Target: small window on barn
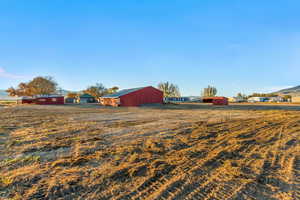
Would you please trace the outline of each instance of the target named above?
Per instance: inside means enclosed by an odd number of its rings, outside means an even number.
[[[56,98],[52,98],[52,101],[55,102],[58,100]]]

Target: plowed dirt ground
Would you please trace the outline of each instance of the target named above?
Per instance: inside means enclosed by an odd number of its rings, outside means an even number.
[[[221,107],[199,104],[191,105],[175,105],[133,108],[104,108],[96,105],[86,106],[20,106],[0,107],[0,199],[114,199],[118,200],[143,199],[150,200],[157,199],[172,200],[170,199],[186,200],[190,199],[223,200],[229,199],[240,200],[246,199],[295,200],[300,199],[300,106],[236,105]]]

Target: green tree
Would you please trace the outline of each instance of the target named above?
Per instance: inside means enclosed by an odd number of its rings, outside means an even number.
[[[180,93],[179,87],[177,85],[167,82],[161,82],[163,83],[159,83],[158,87],[162,92],[163,90],[164,96],[165,97],[179,97],[181,96]]]
[[[202,94],[203,97],[212,97],[216,96],[217,92],[217,91],[216,87],[211,86],[209,85],[208,87],[203,89]]]

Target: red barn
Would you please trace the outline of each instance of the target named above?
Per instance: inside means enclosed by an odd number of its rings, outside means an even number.
[[[104,96],[100,98],[100,101],[102,105],[116,106],[139,106],[145,104],[151,104],[158,103],[162,104],[163,102],[163,92],[151,86],[147,87],[136,88],[123,90],[122,90],[116,93]]]

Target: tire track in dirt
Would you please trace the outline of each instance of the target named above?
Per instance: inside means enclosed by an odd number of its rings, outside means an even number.
[[[152,199],[148,196],[151,195],[159,190],[160,189],[165,187],[162,187],[167,185],[167,187],[168,188],[171,188],[168,185],[171,185],[178,180],[178,177],[172,177],[178,173],[178,174],[182,174],[182,171],[184,174],[188,174],[190,170],[194,168],[199,165],[199,159],[190,159],[189,162],[185,162],[184,164],[177,167],[175,172],[171,174],[159,176],[161,177],[155,180],[152,178],[148,180],[142,186],[137,189],[137,191],[133,192],[130,194],[119,198],[120,200],[125,198],[126,199],[130,199],[134,198],[138,199],[142,199],[146,197],[150,199]],[[162,191],[162,193],[175,193],[171,189],[167,189],[168,190],[166,191]],[[177,188],[183,184],[180,180],[180,184],[174,184],[178,187],[175,188]],[[239,125],[235,127],[240,127],[240,125]],[[206,160],[202,160],[202,164],[204,161]],[[175,189],[176,192],[179,189]],[[145,191],[142,193],[140,192]],[[140,196],[137,195],[140,194]]]
[[[228,159],[230,159],[236,156],[239,156],[234,152],[229,152],[223,151],[214,158],[210,160],[209,160],[200,167],[198,168],[203,168],[203,166],[208,165],[212,165],[216,166],[206,171],[202,171],[201,174],[206,174],[209,176],[213,176],[220,177],[219,180],[223,175],[217,173],[212,175],[210,173],[216,169],[213,168],[218,168]],[[206,191],[206,193],[204,194],[202,194],[196,191],[194,193],[194,197],[192,193],[193,198],[196,196],[200,197],[201,196],[206,196],[208,191],[210,191],[215,185],[206,178],[202,180],[202,185],[205,185],[199,190]],[[185,184],[175,191],[175,194],[170,192],[169,191],[170,195],[171,198],[166,198],[168,199],[172,199],[173,196],[179,196],[183,197],[184,196],[179,194],[183,192],[181,191],[185,191],[186,194],[186,188],[190,187],[186,184],[188,184],[190,183]],[[189,171],[186,172],[186,174],[190,174],[190,176],[192,176]],[[199,188],[199,187],[201,184],[197,187]],[[198,170],[199,172],[199,169],[195,169]],[[166,197],[166,195],[163,196]]]
[[[269,182],[268,177],[271,172],[273,165],[272,160],[274,160],[274,156],[273,154],[269,152],[263,162],[262,168],[259,174],[252,180],[243,186],[241,189],[232,199],[236,200],[245,199],[258,199],[256,198],[262,199],[266,199],[275,200],[275,198],[272,198],[272,195],[270,191],[267,187],[266,184]]]
[[[230,198],[234,193],[238,192],[241,187],[248,182],[243,181],[243,183],[239,177],[235,177],[235,175],[230,173],[226,173],[226,168],[229,166],[224,164],[228,159],[230,161],[235,160],[231,156],[222,158],[218,157],[215,158],[216,160],[221,161],[222,165],[218,167],[211,167],[209,170],[205,169],[205,166],[201,166],[197,169],[198,173],[196,174],[202,176],[201,182],[197,181],[197,188],[193,191],[192,191],[187,195],[180,195],[181,197],[185,196],[184,200],[195,199],[206,199],[210,196],[215,199],[221,200]],[[240,159],[239,162],[242,162],[243,159]],[[254,152],[257,148],[253,148]],[[212,197],[211,194],[215,194]]]
[[[243,183],[239,178],[235,178],[231,175],[230,175],[232,179],[223,185],[219,183],[225,182],[224,181],[224,174],[217,174],[217,179],[214,178],[211,182],[203,183],[199,185],[195,191],[188,195],[185,199],[205,199],[211,194],[209,193],[213,193],[215,194],[211,197],[214,199],[227,199],[231,197],[236,193],[238,192],[240,188],[248,182],[244,180],[243,179]],[[244,162],[248,160],[249,155],[247,156],[246,154],[251,154],[252,152],[256,152],[256,151],[261,148],[259,146],[260,144],[256,142],[256,140],[249,138],[251,137],[245,137],[248,139],[244,141],[243,140],[242,147],[235,151],[233,151],[234,154],[238,153],[245,157],[245,161]],[[257,133],[262,132],[274,130],[274,126],[266,126],[258,129]],[[250,136],[255,138],[256,134],[248,133],[252,135]],[[212,189],[218,186],[219,190]],[[244,160],[242,159],[239,161],[241,162]],[[216,182],[220,184],[215,185]],[[201,186],[203,187],[198,187]]]
[[[162,173],[160,172],[147,180],[140,186],[137,189],[130,193],[122,196],[116,199],[154,199],[154,197],[158,197],[155,199],[177,199],[181,196],[182,197],[181,193],[186,193],[186,189],[189,188],[189,190],[197,188],[192,188],[188,182],[188,178],[185,178],[191,173],[192,169],[199,167],[199,159],[192,159],[182,165],[173,169]],[[255,140],[250,138],[253,137],[257,134],[261,132],[265,133],[274,130],[274,123],[270,124],[265,124],[264,120],[260,120],[259,125],[256,121],[256,127],[254,134],[252,129],[253,128],[249,127],[250,130],[245,131],[245,122],[230,128],[233,129],[237,129],[232,131],[232,133],[221,137],[219,140],[228,140],[231,138],[236,137],[235,132],[238,131],[243,131],[238,135],[245,135],[246,137],[242,138],[242,148],[235,151],[239,152],[248,153],[254,151],[256,145],[258,145]],[[217,195],[221,200],[220,196],[224,196],[226,191],[228,198],[233,195],[232,192],[233,191],[237,192],[242,186],[238,180],[233,178],[233,179],[224,185],[225,190],[221,190],[217,191]],[[201,190],[206,192],[204,195],[200,193],[194,192],[193,191],[194,197],[206,196],[213,188],[218,186],[213,184],[206,179],[203,179],[201,184],[196,187],[202,186]],[[213,151],[224,144],[220,142],[212,147]],[[214,161],[218,160],[220,163],[225,162],[226,159],[222,161],[223,157],[217,157]],[[216,138],[224,133],[224,131],[222,128],[216,135]],[[101,195],[102,199],[108,199],[109,194]],[[214,175],[220,180],[222,180],[222,175],[218,174]],[[208,174],[211,172],[201,172],[204,174]],[[181,176],[176,176],[176,174],[185,174]],[[280,122],[276,124],[277,126],[284,121],[280,121]],[[199,142],[199,139],[198,142],[193,142],[192,146]],[[201,163],[205,163],[203,159]],[[159,192],[159,195],[154,195]],[[238,185],[238,189],[237,187],[233,185]],[[272,142],[273,140],[269,140]]]
[[[300,155],[296,155],[298,156],[295,156],[293,164],[294,183],[293,186],[293,198],[296,199],[300,199]]]
[[[242,185],[240,179],[228,174],[226,178],[227,182],[222,180],[225,178],[221,171],[227,167],[223,164],[228,160],[231,160],[240,153],[246,155],[251,153],[258,149],[257,146],[259,145],[254,138],[262,133],[266,136],[272,135],[271,133],[275,131],[274,124],[265,124],[263,119],[256,123],[257,130],[253,133],[251,125],[246,128],[246,123],[242,122],[228,130],[226,130],[228,125],[224,127],[218,125],[210,127],[212,129],[216,128],[218,131],[208,131],[209,138],[200,136],[200,141],[210,139],[216,140],[216,143],[210,146],[207,143],[207,151],[210,151],[210,155],[203,159],[192,159],[180,166],[174,167],[159,173],[146,181],[138,188],[136,193],[133,192],[118,199],[182,199],[184,198],[178,198],[184,189],[194,183],[196,187],[192,193],[188,193],[185,195],[186,199],[207,199],[210,197],[216,199],[226,199],[230,198],[242,188],[247,182]],[[228,147],[223,147],[224,142],[236,137],[236,132],[247,136],[244,138],[240,138],[238,144],[232,144]],[[109,191],[102,191],[99,188],[97,197],[101,199],[112,199],[113,197]],[[198,170],[198,175],[202,175],[201,179],[191,183],[187,182],[195,170]],[[271,143],[277,140],[278,135],[268,141]],[[198,143],[199,139],[198,142],[193,142],[189,144],[191,148]],[[277,128],[282,122],[275,123]],[[215,154],[217,155],[214,157],[209,156]],[[223,151],[219,151],[222,146]],[[210,195],[214,192],[214,196]],[[182,174],[179,176],[176,174]],[[239,148],[241,145],[242,149]]]
[[[234,199],[262,198],[263,199],[273,199],[271,191],[268,184],[270,184],[276,187],[281,187],[282,192],[288,188],[289,188],[289,184],[284,182],[278,178],[279,170],[283,169],[282,163],[288,160],[289,156],[286,152],[282,152],[283,147],[284,135],[285,131],[285,139],[288,140],[291,135],[288,134],[286,127],[288,123],[291,123],[291,121],[286,121],[286,123],[282,124],[278,127],[277,132],[274,137],[269,131],[264,133],[259,137],[264,137],[268,140],[262,144],[260,151],[262,153],[264,148],[267,153],[263,163],[261,172],[257,175],[255,179],[248,183],[242,188],[240,192],[238,192]]]
[[[175,170],[175,167],[172,167],[172,169],[157,173],[156,175],[148,179],[140,186],[134,191],[127,195],[118,198],[119,200],[126,199],[141,199],[150,198],[151,195],[161,188],[166,185],[173,184],[177,187],[181,184],[182,184],[178,178],[179,177],[175,177],[175,181],[173,178],[179,171],[178,166]],[[181,170],[186,171],[190,170],[193,162],[195,165],[195,161],[190,160],[192,161],[188,162],[187,162],[180,166]],[[177,180],[179,182],[176,184]]]
[[[80,166],[64,165],[59,166],[54,170],[48,167],[52,166],[52,161],[46,164],[41,163],[45,171],[35,174],[38,176],[29,176],[31,171],[25,172],[24,176],[8,176],[15,180],[11,185],[11,197],[18,193],[24,194],[24,199],[135,199],[148,200],[161,199],[166,200],[199,199],[210,200],[241,199],[285,199],[289,197],[299,198],[299,157],[296,153],[299,143],[300,120],[299,113],[272,111],[262,111],[256,112],[244,113],[248,116],[257,113],[260,117],[256,116],[246,119],[228,118],[214,115],[221,118],[214,120],[212,116],[207,120],[195,122],[197,116],[183,125],[177,122],[171,126],[167,125],[163,131],[154,126],[139,132],[127,130],[121,137],[109,135],[109,139],[116,142],[105,151],[94,155],[97,161],[92,161]],[[53,123],[47,119],[44,124],[31,122],[40,117],[31,116],[31,109],[23,115],[17,116],[11,121],[4,122],[12,125],[16,124],[22,127],[39,127],[38,131],[48,126],[50,132],[54,132],[66,124],[65,118]],[[93,133],[101,128],[101,124],[88,123],[87,127],[95,127],[84,131],[81,133]],[[23,144],[11,146],[12,151],[21,152],[22,148],[27,146]],[[86,152],[83,150],[95,150],[87,147],[86,143],[82,143],[80,152]],[[134,173],[141,167],[146,167],[146,172],[138,175]],[[39,132],[35,135],[29,131],[32,136],[44,136],[46,132]],[[12,139],[19,139],[15,136],[22,137],[23,133],[12,135]],[[77,169],[81,175],[79,180],[72,179],[77,176]],[[65,127],[67,133],[75,137],[68,127]],[[79,137],[80,141],[85,141],[85,137]],[[115,151],[121,144],[125,146]],[[36,144],[37,139],[29,141]],[[59,117],[53,114],[54,119]],[[138,141],[135,136],[141,137]],[[60,138],[65,141],[69,138]],[[66,170],[66,173],[57,173]],[[128,129],[122,126],[122,130]],[[106,164],[100,166],[100,162]],[[75,170],[70,173],[69,169]],[[156,165],[157,162],[164,163]],[[86,111],[89,116],[90,111]],[[156,142],[159,146],[155,146]],[[9,155],[13,155],[10,151]]]
[[[177,174],[188,174],[188,172],[194,168],[199,165],[199,159],[190,159],[189,162],[185,162],[185,163],[177,167],[174,172],[170,171],[167,172],[169,173],[162,174],[164,173],[159,173],[156,175],[147,180],[140,186],[134,191],[129,194],[126,195],[119,198],[118,197],[119,200],[126,199],[143,199],[147,197],[147,198],[151,199],[150,196],[158,190],[165,187],[162,187],[167,185],[167,187],[167,188],[171,188],[168,185],[171,185],[179,179],[178,177],[173,177]],[[180,180],[179,182],[177,182],[181,184],[175,184],[177,189],[180,185],[184,184]],[[238,125],[234,128],[238,128],[242,130],[241,126],[239,125]],[[190,146],[194,146],[199,142],[193,142],[195,143]],[[221,133],[223,130],[218,131]],[[169,189],[167,189],[167,190],[172,191]],[[167,193],[171,193],[169,192],[164,192]],[[205,160],[201,161],[204,162]],[[219,150],[214,150],[217,151]],[[175,191],[177,190],[176,188]]]
[[[142,199],[146,197],[150,198],[151,199],[149,195],[155,193],[157,189],[158,190],[162,188],[168,188],[160,192],[160,194],[157,199],[172,199],[173,197],[178,198],[178,196],[183,196],[179,194],[190,186],[188,185],[190,184],[184,182],[177,177],[173,178],[169,176],[169,178],[158,180],[155,182],[151,182],[151,184],[155,186],[148,188],[148,191],[145,192],[140,195],[135,199]],[[198,168],[199,167],[199,163],[197,163],[197,160],[193,160],[194,163],[189,162],[182,166],[178,168],[176,174],[178,173],[180,174],[184,173],[185,175],[189,174],[192,169],[194,168]],[[213,184],[206,179],[205,179],[201,181],[205,182],[204,186],[199,190],[206,191],[205,195],[200,193],[196,190],[191,196],[194,198],[196,196],[207,196],[207,191],[209,191],[213,188]],[[227,160],[227,156],[231,159],[232,155],[229,156],[225,153],[223,156],[221,151],[221,154],[212,160],[213,160],[211,164],[221,162],[219,163],[223,163]],[[249,143],[249,145],[245,144],[248,146],[243,150],[246,152],[250,151],[251,147],[253,149],[256,144],[257,146],[257,143]],[[259,128],[259,132],[260,130],[269,129],[273,129],[272,125],[267,127],[263,125]],[[218,174],[214,175],[220,179],[221,179],[222,175]],[[236,190],[235,188],[230,185],[228,187],[232,188],[232,191]],[[204,174],[210,174],[210,172],[208,171],[206,172],[201,172]],[[130,199],[133,197],[129,195],[126,199]],[[143,191],[143,189],[139,187],[138,191]],[[205,160],[205,158],[202,162],[202,164]],[[176,187],[172,187],[174,184]],[[212,171],[215,169],[213,169],[209,170]],[[192,167],[190,166],[195,166],[197,167]],[[209,160],[206,161],[209,163]],[[197,164],[195,165],[194,164],[195,162]],[[215,145],[218,146],[220,145]],[[134,193],[137,194],[139,193]]]
[[[285,191],[290,191],[290,185],[282,180],[278,174],[283,167],[281,163],[286,161],[289,159],[289,155],[284,155],[281,150],[282,150],[282,141],[283,127],[281,127],[278,134],[270,139],[262,148],[268,150],[265,158],[263,163],[261,172],[250,182],[245,185],[237,194],[233,199],[255,199],[259,198],[264,199],[278,199],[273,196],[278,192]],[[271,189],[270,190],[270,186],[277,188],[275,191]],[[296,200],[299,197],[297,196]],[[296,168],[298,167],[293,167]]]
[[[225,183],[224,188],[220,187],[219,186],[220,190],[216,192],[217,194],[213,197],[219,199],[224,199],[225,195],[227,198],[231,197],[235,193],[244,185],[235,178],[234,178],[226,184]],[[189,194],[192,200],[193,199],[201,199],[208,196],[209,192],[209,191],[214,190],[212,189],[218,185],[214,185],[215,180],[211,182],[202,183],[197,186],[196,185],[198,184],[193,184],[197,187],[193,188],[196,190],[191,194]],[[232,152],[234,153],[228,157],[231,158],[235,156],[239,156],[235,153],[239,152],[242,153],[248,153],[254,151],[258,149],[259,148],[254,146],[260,145],[254,141],[255,142],[250,142],[243,145],[245,146],[246,144],[246,148],[241,149],[236,152]],[[184,191],[185,192],[181,192],[185,194],[185,195],[179,194],[175,195],[171,195],[177,197],[173,199],[182,199],[187,194],[186,190],[191,189],[186,183],[184,186],[181,186],[181,189],[176,191]],[[267,127],[262,127],[258,130],[260,131],[271,130],[275,128],[273,126],[269,126]],[[224,174],[218,174],[218,173],[214,175],[219,178],[217,178],[219,183],[224,177]],[[221,164],[223,159],[219,157],[215,159],[217,160],[221,160]],[[202,174],[209,173],[211,172],[202,172]],[[202,185],[205,185],[200,189],[198,188]],[[205,179],[201,181],[203,182],[204,180],[208,181]],[[232,184],[235,183],[237,184]],[[226,193],[227,195],[224,194]],[[162,198],[165,199],[167,198]],[[171,199],[173,198],[168,198]]]

